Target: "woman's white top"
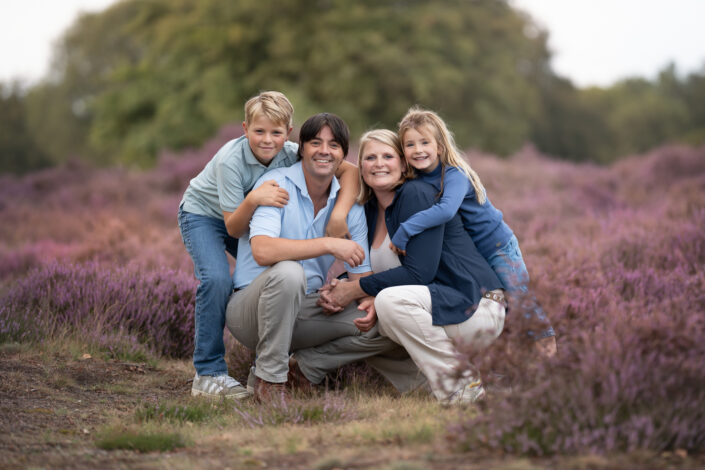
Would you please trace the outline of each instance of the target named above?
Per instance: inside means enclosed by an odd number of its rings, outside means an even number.
[[[401,266],[398,256],[389,248],[390,240],[389,234],[387,233],[384,240],[379,248],[370,248],[370,260],[371,268],[374,273],[377,273]]]

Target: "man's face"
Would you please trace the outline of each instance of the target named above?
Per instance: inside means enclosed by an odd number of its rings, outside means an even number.
[[[304,143],[301,150],[303,168],[305,173],[311,177],[321,180],[330,179],[334,176],[344,157],[342,146],[338,142],[334,140],[334,136],[329,126],[325,126],[316,134],[315,138]]]

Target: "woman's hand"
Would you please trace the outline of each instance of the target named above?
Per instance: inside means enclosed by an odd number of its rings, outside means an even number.
[[[358,309],[362,311],[366,311],[366,316],[354,320],[353,322],[358,329],[363,333],[368,331],[372,329],[377,322],[377,318],[376,311],[374,305],[374,297],[370,296],[363,299],[359,302]]]
[[[330,284],[324,286],[319,289],[320,298],[317,304],[325,309],[335,309],[336,312],[341,310],[351,302],[356,299],[362,297],[358,293],[360,284],[356,281],[350,281],[346,279],[341,280],[333,279]]]
[[[252,203],[258,206],[271,206],[281,208],[285,206],[288,202],[289,196],[287,191],[279,186],[275,180],[267,180],[258,187],[250,192],[247,197],[251,199]]]
[[[339,282],[338,279],[333,279],[330,284],[327,284],[319,288],[319,298],[317,302],[317,305],[322,308],[325,315],[330,316],[335,314],[343,310],[343,307],[339,306],[333,302],[330,296],[330,292],[335,285]]]
[[[327,294],[327,297],[333,305],[340,307],[344,307],[354,300],[362,296],[358,294],[359,284],[357,281],[338,281]]]

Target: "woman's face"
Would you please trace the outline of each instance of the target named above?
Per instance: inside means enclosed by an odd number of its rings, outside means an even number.
[[[366,184],[375,191],[392,191],[402,178],[402,173],[405,164],[395,149],[390,146],[374,140],[370,140],[364,147],[360,164],[360,169],[362,177]]]

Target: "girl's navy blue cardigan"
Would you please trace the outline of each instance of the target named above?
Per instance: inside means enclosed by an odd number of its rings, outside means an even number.
[[[463,225],[460,216],[456,214],[454,218],[445,224],[428,229],[410,239],[406,249],[407,256],[399,256],[402,266],[369,276],[360,279],[360,286],[368,295],[376,295],[386,287],[403,285],[428,285],[432,299],[432,323],[439,326],[460,323],[468,319],[474,312],[485,291],[502,288],[502,284],[484,258],[478,251]],[[412,215],[433,205],[436,199],[436,190],[429,184],[416,180],[410,180],[397,189],[393,202],[385,211],[386,226],[391,238],[402,222]],[[365,206],[368,228],[368,240],[370,244],[374,235],[377,218],[378,205],[375,196]]]

